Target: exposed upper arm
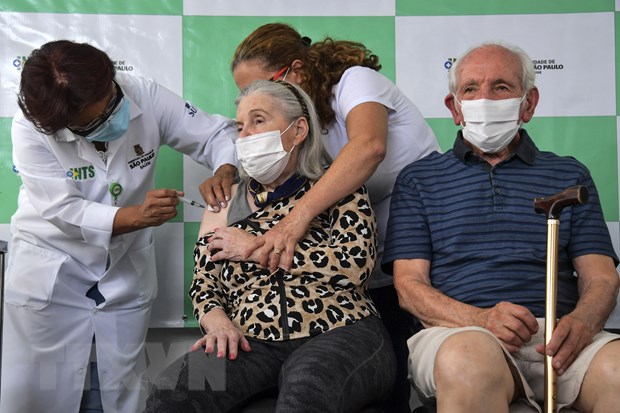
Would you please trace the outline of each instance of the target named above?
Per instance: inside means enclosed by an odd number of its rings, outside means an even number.
[[[232,202],[228,202],[226,207],[221,209],[219,212],[215,212],[209,208],[206,208],[203,214],[199,231],[198,238],[210,232],[212,232],[217,228],[223,228],[228,226],[227,215]],[[238,184],[234,184],[231,188],[231,200],[233,200],[235,196],[238,186]]]

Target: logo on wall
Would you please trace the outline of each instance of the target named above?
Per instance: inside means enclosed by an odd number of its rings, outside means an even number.
[[[117,72],[130,72],[134,70],[134,66],[128,63],[124,60],[119,60],[117,61],[113,61],[113,63]]]
[[[548,71],[563,70],[565,65],[558,63],[556,59],[534,59],[533,62],[536,74],[540,74],[544,71]],[[450,70],[457,59],[455,58],[448,58],[444,64],[444,69]]]
[[[27,59],[27,56],[17,56],[13,59],[12,63],[13,67],[17,70],[21,70],[23,67],[23,66]]]
[[[557,63],[557,59],[535,59],[533,61],[536,74],[540,74],[544,71],[555,71],[564,69],[564,65],[558,62]]]
[[[455,58],[448,58],[444,64],[444,68],[448,70],[450,70],[454,63],[457,59]]]

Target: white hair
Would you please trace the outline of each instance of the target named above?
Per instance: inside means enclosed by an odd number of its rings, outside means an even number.
[[[244,97],[254,94],[266,95],[278,102],[278,108],[282,111],[282,115],[290,122],[301,117],[306,118],[309,128],[307,137],[300,145],[296,172],[312,180],[318,180],[323,174],[325,169],[332,161],[321,140],[321,129],[316,111],[310,97],[300,88],[292,84],[280,81],[255,80],[242,91],[234,102],[237,106]],[[239,173],[242,178],[247,178],[247,174],[239,166]]]
[[[459,57],[448,72],[449,91],[454,94],[457,94],[457,89],[460,64],[473,52],[479,49],[487,47],[495,47],[502,48],[512,53],[518,58],[521,63],[522,73],[521,72],[522,82],[522,88],[525,93],[529,92],[535,85],[535,68],[532,60],[522,48],[511,44],[498,41],[489,41],[472,47]]]

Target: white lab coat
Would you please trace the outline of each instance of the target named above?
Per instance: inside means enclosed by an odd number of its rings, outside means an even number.
[[[112,237],[112,227],[115,214],[120,207],[141,204],[148,190],[153,189],[155,168],[159,146],[166,145],[190,156],[196,161],[214,170],[223,164],[236,162],[232,137],[236,135],[233,120],[221,116],[205,114],[168,90],[152,81],[118,74],[116,78],[130,104],[130,127],[123,137],[109,143],[107,166],[89,142],[65,129],[51,136],[38,133],[20,111],[13,120],[12,135],[14,163],[23,181],[18,200],[18,208],[12,219],[6,279],[4,341],[2,359],[2,385],[0,413],[77,412],[94,334],[104,409],[109,412],[135,413],[140,410],[144,399],[144,377],[143,350],[152,302],[158,290],[151,228]],[[97,283],[105,302],[98,305],[84,294]],[[111,183],[121,184],[122,192],[116,199],[109,193]]]

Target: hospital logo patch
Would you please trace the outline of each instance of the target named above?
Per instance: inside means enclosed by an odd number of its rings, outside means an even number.
[[[152,164],[153,158],[155,158],[155,152],[156,151],[152,150],[147,153],[144,152],[140,145],[135,145],[134,150],[136,153],[137,157],[129,161],[128,164],[131,170],[137,167],[142,169]]]

